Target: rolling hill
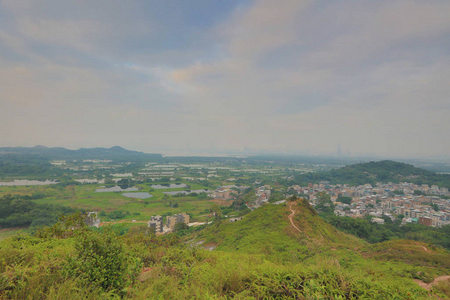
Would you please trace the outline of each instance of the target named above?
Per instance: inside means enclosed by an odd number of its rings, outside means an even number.
[[[113,229],[92,230],[76,222],[76,217],[69,217],[53,227],[41,230],[33,236],[22,235],[9,238],[0,242],[0,298],[15,299],[31,298],[48,299],[70,298],[75,299],[93,299],[117,297],[129,299],[367,299],[442,299],[450,296],[448,279],[450,255],[448,251],[434,248],[423,243],[402,240],[370,245],[352,236],[340,232],[321,220],[307,202],[301,199],[292,199],[287,203],[279,205],[266,205],[252,212],[239,221],[231,223],[223,218],[183,239],[178,239],[175,234],[157,237],[138,228],[123,235]],[[212,245],[218,246],[213,252],[203,249]]]
[[[440,174],[427,170],[415,167],[409,164],[387,160],[381,161],[355,164],[324,172],[301,174],[296,175],[295,181],[299,183],[317,182],[322,181],[327,181],[333,184],[348,184],[352,185],[373,184],[380,182],[409,182],[421,184],[437,185],[450,188],[450,174]]]

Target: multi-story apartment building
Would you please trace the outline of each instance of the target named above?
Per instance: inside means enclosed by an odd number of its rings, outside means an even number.
[[[155,230],[155,232],[163,232],[163,217],[159,215],[155,216],[152,216],[150,220],[149,222],[148,220],[148,227],[150,228],[154,228]]]
[[[173,229],[177,223],[184,223],[189,226],[189,222],[190,218],[188,214],[184,213],[180,213],[172,216],[167,216],[167,226]]]

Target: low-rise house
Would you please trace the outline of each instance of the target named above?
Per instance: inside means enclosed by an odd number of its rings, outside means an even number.
[[[370,220],[374,223],[380,224],[384,224],[385,222],[385,220],[381,218],[374,217]]]
[[[100,219],[97,212],[89,212],[86,217],[85,222],[87,225],[97,227],[97,229],[100,225]]]

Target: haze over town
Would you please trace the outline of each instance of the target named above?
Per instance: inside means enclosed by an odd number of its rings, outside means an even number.
[[[122,146],[139,151],[169,153],[258,153],[372,155],[383,157],[449,157],[450,105],[450,32],[450,1],[411,1],[391,0],[369,1],[149,1],[109,1],[0,0],[0,146],[61,146],[69,148]]]

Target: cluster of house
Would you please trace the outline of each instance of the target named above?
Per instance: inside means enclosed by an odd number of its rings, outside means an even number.
[[[189,226],[190,217],[188,214],[184,213],[179,213],[181,214],[176,214],[171,216],[167,216],[166,219],[166,226],[164,226],[163,221],[163,217],[159,215],[155,216],[152,216],[150,220],[148,222],[148,227],[150,228],[154,228],[154,229],[156,233],[169,232],[173,230],[176,224],[180,223],[184,223]]]
[[[251,187],[246,186],[226,185],[228,186],[223,186],[219,187],[213,192],[208,195],[213,199],[228,200],[232,200],[237,199],[237,197]],[[255,200],[245,204],[249,209],[254,209],[258,208],[265,203],[268,203],[271,195],[271,189],[272,189],[270,185],[263,185],[255,188]]]
[[[210,197],[214,199],[227,200],[232,200],[236,199],[238,195],[242,193],[247,189],[250,187],[248,186],[247,186],[225,185],[227,186],[220,186],[214,191],[209,194]]]
[[[236,187],[234,186],[221,186],[223,187],[218,187],[216,190],[209,194],[210,197],[216,199],[229,200],[236,199],[237,196],[239,192],[236,190],[231,188]]]
[[[359,218],[367,216],[372,216],[372,221],[380,224],[384,223],[383,217],[388,217],[395,221],[396,217],[403,216],[402,223],[406,223],[415,222],[429,226],[440,227],[444,225],[450,224],[450,200],[441,198],[440,196],[450,196],[448,189],[436,186],[418,185],[411,183],[377,183],[375,187],[369,184],[352,187],[345,185],[331,185],[326,182],[319,184],[309,184],[308,187],[293,186],[289,187],[300,193],[309,195],[310,203],[316,206],[318,198],[315,196],[319,192],[325,192],[329,194],[335,205],[335,214],[339,216],[346,216]],[[338,202],[338,196],[350,197],[352,199],[350,204]]]
[[[257,188],[256,188],[255,192],[256,196],[256,200],[252,203],[246,203],[247,207],[251,209],[260,208],[263,204],[268,203],[271,195],[271,186],[269,185],[264,185]]]
[[[271,193],[271,186],[269,185],[264,185],[259,187],[258,187],[255,192],[257,197],[256,201],[262,203],[267,203],[269,200]]]

